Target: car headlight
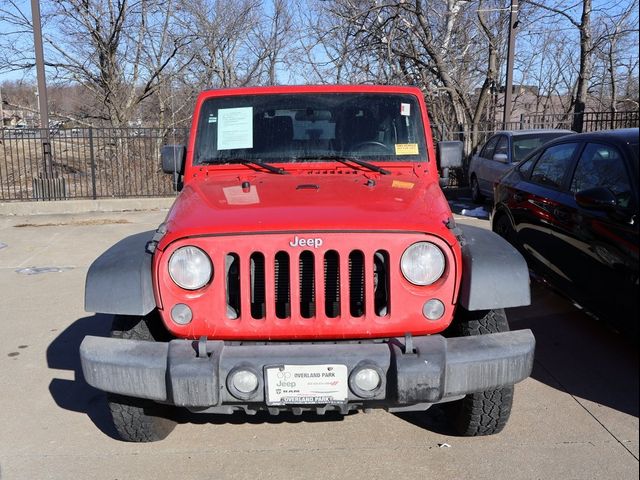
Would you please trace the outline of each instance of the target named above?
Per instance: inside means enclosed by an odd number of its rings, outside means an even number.
[[[194,246],[186,246],[178,249],[172,254],[168,264],[169,273],[172,279],[179,287],[189,290],[196,290],[206,285],[211,279],[213,272],[213,267],[210,259],[206,253],[200,249]]]
[[[419,242],[412,245],[405,250],[401,259],[401,270],[405,278],[413,284],[421,286],[430,285],[439,279],[445,271],[445,258],[443,253],[435,244],[428,242]]]

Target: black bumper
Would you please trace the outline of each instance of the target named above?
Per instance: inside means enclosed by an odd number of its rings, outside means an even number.
[[[339,364],[346,365],[349,372],[363,363],[374,366],[382,371],[384,385],[376,395],[370,398],[363,398],[350,389],[348,393],[348,404],[365,407],[400,408],[417,404],[433,404],[457,398],[466,394],[518,383],[530,375],[533,364],[535,341],[530,329],[470,337],[448,338],[437,335],[412,338],[413,351],[407,351],[405,339],[393,339],[380,343],[289,344],[226,345],[221,341],[206,341],[206,354],[203,354],[205,343],[177,339],[167,343],[159,343],[88,336],[81,343],[80,354],[84,377],[89,384],[104,391],[197,409],[216,407],[222,410],[242,405],[257,409],[266,408],[264,371],[266,366]],[[254,397],[247,399],[236,398],[227,387],[226,377],[238,366],[247,367],[259,374],[261,384]]]

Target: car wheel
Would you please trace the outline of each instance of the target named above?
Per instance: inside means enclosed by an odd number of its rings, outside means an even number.
[[[472,200],[475,203],[480,204],[484,202],[484,197],[480,190],[480,188],[477,179],[475,175],[471,176],[470,184]]]
[[[457,434],[464,436],[481,436],[499,433],[505,427],[510,415],[513,399],[514,385],[509,385],[498,388],[466,395],[463,399],[444,404],[447,417]],[[454,321],[445,333],[451,337],[480,335],[508,331],[509,327],[506,315],[503,309],[476,311],[467,311],[459,306]]]
[[[172,407],[158,404],[152,401],[108,393],[107,400],[113,423],[121,439],[132,442],[151,442],[165,439],[174,428],[177,422],[167,417],[171,414]],[[153,315],[144,317],[126,316],[119,315],[114,317],[110,337],[146,341],[163,341],[168,340],[168,334],[162,327],[159,318]]]
[[[502,237],[506,240],[512,245],[516,246],[516,233],[513,227],[509,218],[506,214],[502,213],[495,218],[492,227],[493,231]]]

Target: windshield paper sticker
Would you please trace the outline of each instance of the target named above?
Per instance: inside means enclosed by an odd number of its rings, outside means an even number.
[[[217,146],[218,150],[244,149],[253,147],[253,107],[240,107],[242,108],[219,109],[217,120]]]
[[[248,205],[260,203],[258,192],[255,185],[252,185],[247,193],[241,186],[231,186],[222,188],[226,200],[229,205]]]
[[[395,155],[415,155],[419,154],[418,144],[414,143],[409,143],[405,144],[395,144]]]
[[[400,112],[402,116],[410,116],[410,109],[411,105],[408,103],[401,103],[401,110]]]

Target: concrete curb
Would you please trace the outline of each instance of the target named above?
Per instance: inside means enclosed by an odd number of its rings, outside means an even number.
[[[40,202],[36,201],[30,202],[12,202],[0,203],[0,215],[5,216],[19,216],[65,214],[74,214],[92,212],[108,212],[141,211],[169,209],[176,197],[163,197],[161,198],[140,198],[85,200],[69,200]]]

